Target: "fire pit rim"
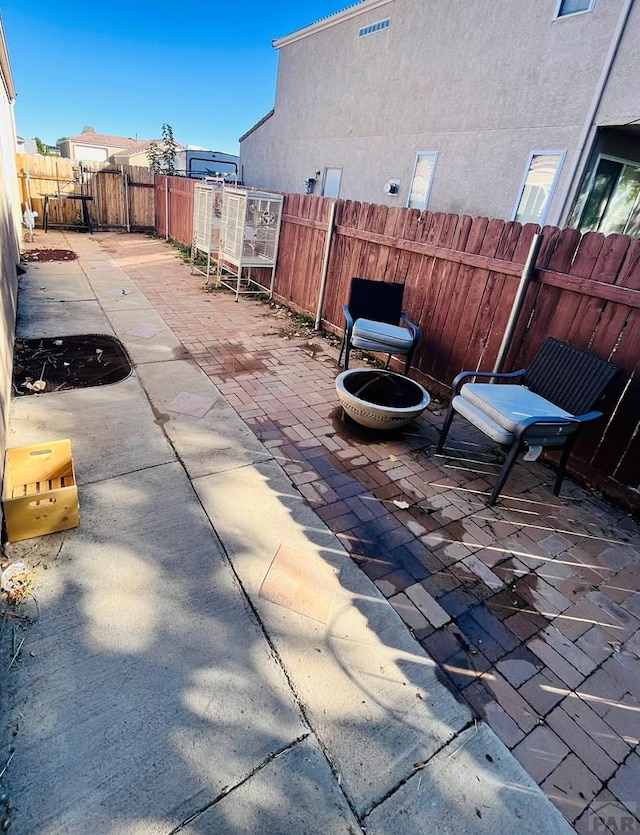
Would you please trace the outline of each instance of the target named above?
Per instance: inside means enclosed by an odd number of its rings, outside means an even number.
[[[428,407],[430,400],[430,395],[419,383],[403,375],[386,370],[374,369],[353,368],[342,372],[335,378],[335,386],[339,401],[345,413],[360,425],[373,429],[386,430],[403,427],[419,416]],[[406,407],[394,406],[384,406],[357,396],[347,390],[344,383],[345,379],[354,374],[383,374],[399,378],[415,387],[422,395],[420,402],[414,405]]]

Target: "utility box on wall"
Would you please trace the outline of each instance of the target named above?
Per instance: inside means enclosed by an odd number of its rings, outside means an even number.
[[[272,293],[284,199],[282,195],[247,189],[224,187],[222,199],[222,214],[218,255],[218,283],[235,291],[237,296],[241,293]],[[271,277],[268,287],[252,274],[252,268],[270,269]]]

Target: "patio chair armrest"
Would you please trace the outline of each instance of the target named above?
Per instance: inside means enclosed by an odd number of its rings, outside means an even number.
[[[351,313],[347,304],[343,304],[342,309],[346,322],[346,327],[349,332],[353,329],[354,322],[353,317]]]
[[[575,425],[577,430],[580,422],[573,418],[565,418],[558,416],[535,416],[520,421],[516,426],[514,432],[515,437],[522,438],[528,430],[534,426],[552,426]]]
[[[458,395],[462,385],[470,379],[481,377],[487,379],[501,379],[508,380],[520,378],[526,373],[526,369],[521,369],[516,371],[507,373],[500,373],[476,371],[463,371],[456,376],[452,384],[452,396]]]
[[[421,331],[419,326],[411,320],[409,318],[403,311],[401,314],[401,320],[407,327],[411,332],[415,343],[417,342],[420,336]]]
[[[602,412],[597,411],[593,411],[582,415],[565,418],[557,416],[537,416],[525,419],[517,424],[514,435],[520,438],[525,434],[527,430],[533,426],[544,425],[555,426],[576,424],[576,430],[584,423],[602,416]]]
[[[604,414],[600,411],[595,410],[581,415],[576,416],[575,415],[573,419],[581,423],[584,423],[601,417]]]

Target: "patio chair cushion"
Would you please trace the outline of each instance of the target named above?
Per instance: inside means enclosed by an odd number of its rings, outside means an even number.
[[[487,416],[488,415],[463,397],[459,395],[452,400],[451,407],[499,445],[508,446],[514,441],[514,435],[509,431]]]
[[[351,341],[353,346],[363,350],[399,353],[407,353],[412,347],[414,340],[413,335],[409,329],[399,326],[363,318],[355,320]]]
[[[462,386],[460,395],[454,399],[454,408],[477,426],[476,418],[496,425],[487,434],[499,443],[510,443],[513,438],[512,434],[523,420],[533,417],[547,418],[551,420],[558,418],[570,418],[574,416],[522,385],[500,385],[484,383],[468,383]],[[499,440],[494,435],[501,434],[501,430],[509,436],[507,440]]]

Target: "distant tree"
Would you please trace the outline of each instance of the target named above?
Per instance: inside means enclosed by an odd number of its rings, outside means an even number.
[[[177,147],[174,139],[172,127],[168,123],[164,123],[162,127],[162,138],[164,146],[161,156],[162,162],[162,168],[167,175],[175,175],[176,157]]]
[[[34,139],[36,146],[38,154],[44,155],[48,155],[48,150],[46,145],[37,135]]]
[[[161,165],[160,161],[161,151],[156,141],[152,141],[149,146],[147,153],[148,160],[150,169],[155,173],[161,173]]]
[[[56,146],[58,146],[63,142],[69,139],[69,137],[68,136],[64,136],[59,138],[56,140]]]
[[[93,126],[85,125],[82,130],[81,134],[92,133],[96,133],[96,131],[94,127]]]
[[[176,175],[176,164],[177,144],[174,139],[172,127],[168,123],[164,123],[162,127],[162,139],[158,142],[154,140],[150,143],[147,153],[150,169],[156,173],[162,173],[168,175]]]

